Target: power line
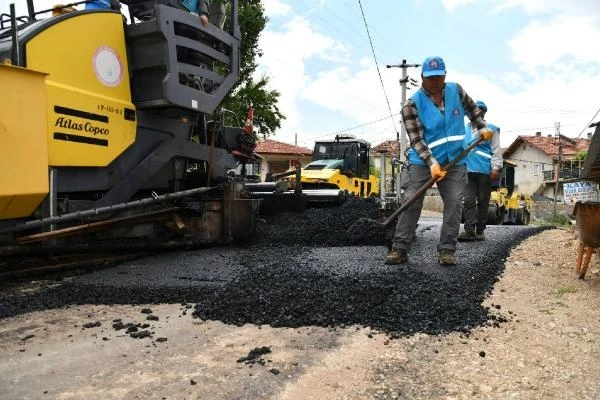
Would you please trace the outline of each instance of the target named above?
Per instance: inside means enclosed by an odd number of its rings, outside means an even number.
[[[345,132],[369,125],[385,120],[394,116],[400,115],[400,113],[395,113],[397,114],[390,114],[390,116],[387,116],[379,119],[349,128],[332,133],[325,136],[333,135]],[[395,123],[394,126],[395,128]]]
[[[534,164],[547,165],[551,166],[555,165],[554,163],[550,163],[541,161],[535,161],[520,159],[510,158],[504,159],[511,161],[516,162],[516,161],[528,164]]]
[[[589,128],[590,125],[596,117],[600,112],[600,107],[595,114],[582,130],[577,137],[578,138],[582,135],[585,130]]]
[[[371,28],[371,32],[374,34],[373,36],[382,40],[378,40],[378,42],[381,43],[381,41],[387,43],[387,46],[383,46],[382,50],[380,46],[378,53],[380,54],[380,59],[382,53],[390,56],[390,58],[395,56],[401,52],[396,42],[392,42],[388,39],[389,35],[385,35],[377,31],[377,26]],[[350,4],[354,4],[354,0],[347,0],[349,1],[344,1],[344,5],[351,13],[360,18],[360,15],[356,11],[355,7],[351,7]]]
[[[287,68],[301,73],[302,74],[307,76],[312,79],[312,77],[303,69],[297,67],[297,65],[284,59],[278,57],[273,55],[269,55],[269,57],[283,65]],[[326,69],[325,63],[331,66],[337,66],[333,63],[326,61],[321,62],[315,62],[316,64],[320,64],[324,67],[320,70],[315,68],[315,72],[325,71]],[[367,103],[379,108],[380,104],[375,103],[368,98],[364,98],[362,102]],[[308,67],[309,61],[305,61],[305,65]]]
[[[368,122],[348,128],[337,131],[330,133],[304,138],[300,142],[309,142],[318,139],[336,135],[342,133],[350,131],[359,128],[377,123],[388,119],[392,117],[400,115],[399,111],[398,113],[392,114],[391,116],[387,116]]]
[[[390,118],[392,118],[393,123],[395,131],[397,132],[395,121],[393,121],[393,115],[389,101],[380,71],[375,52],[369,31],[367,22],[365,17],[364,12],[362,5],[361,0],[358,0],[358,2],[361,12],[362,17],[368,37],[375,64],[384,95],[388,108],[390,114]]]
[[[326,6],[326,4],[320,4],[319,7],[326,10],[330,14],[348,28],[348,30],[363,43],[358,43],[358,41],[353,41],[353,44],[360,48],[362,50],[368,51],[367,47],[363,46],[365,41],[364,36],[362,36],[358,30],[354,29],[354,27],[339,16],[338,13],[335,13]],[[302,3],[307,10],[318,19],[322,21],[324,25],[330,30],[334,30],[338,32],[343,38],[348,38],[348,33],[341,30],[333,24],[331,19],[326,19],[318,13],[314,13],[314,5],[312,6],[308,5],[304,0],[296,0],[301,3]]]
[[[540,131],[546,129],[554,129],[554,126],[546,126],[542,127],[539,127],[523,128],[508,130],[502,130],[501,132],[505,134],[508,133],[514,133],[530,131]],[[561,127],[568,127],[577,126],[574,124],[570,124],[562,125],[561,123]]]

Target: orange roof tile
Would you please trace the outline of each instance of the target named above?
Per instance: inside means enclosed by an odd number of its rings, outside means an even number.
[[[373,152],[374,154],[378,154],[383,150],[384,150],[389,154],[393,155],[397,155],[399,151],[399,143],[395,140],[387,140],[373,147]]]
[[[503,156],[505,158],[510,158],[510,156],[521,144],[526,143],[536,148],[544,153],[551,158],[558,158],[559,140],[553,135],[536,135],[532,136],[518,136],[516,140],[504,151]],[[588,139],[578,138],[569,138],[560,134],[560,143],[562,146],[562,157],[567,158],[574,158],[580,151],[588,149],[590,141]]]
[[[291,154],[295,155],[299,154],[306,155],[312,155],[312,150],[302,147],[289,144],[269,139],[266,139],[259,142],[256,147],[255,152],[261,154],[269,153],[272,154]]]

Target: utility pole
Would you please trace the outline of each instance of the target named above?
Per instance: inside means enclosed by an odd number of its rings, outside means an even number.
[[[555,184],[554,195],[553,214],[556,215],[557,209],[557,200],[559,185],[560,166],[561,162],[562,154],[562,144],[560,136],[560,122],[555,122],[555,135],[558,140],[558,153],[556,171]]]
[[[387,68],[402,68],[402,76],[400,80],[401,90],[401,106],[403,106],[406,101],[406,95],[407,87],[406,87],[409,82],[415,87],[418,83],[413,79],[408,77],[407,70],[409,68],[415,68],[420,66],[422,64],[408,64],[406,60],[402,60],[402,63],[397,65],[386,65]],[[405,125],[403,120],[401,123],[401,134],[399,139],[398,134],[396,139],[400,144],[400,153],[397,158],[404,163],[406,161],[404,152],[407,148],[407,134]]]

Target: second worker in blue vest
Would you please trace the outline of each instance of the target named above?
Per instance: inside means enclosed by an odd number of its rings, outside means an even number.
[[[403,186],[405,199],[411,198],[432,177],[436,179],[438,189],[444,204],[443,217],[439,241],[437,245],[439,265],[456,265],[455,250],[460,227],[463,193],[467,180],[467,175],[464,158],[445,172],[441,167],[457,157],[463,151],[465,138],[464,117],[467,116],[483,140],[489,140],[493,133],[488,129],[481,112],[471,98],[459,84],[445,81],[446,70],[444,61],[439,57],[429,57],[422,63],[422,86],[402,107],[403,120],[410,140],[409,161],[406,180]],[[386,264],[402,264],[409,260],[407,255],[410,243],[413,239],[424,201],[421,196],[399,215],[391,249],[386,258]]]
[[[468,174],[468,182],[465,190],[463,206],[464,224],[464,231],[458,237],[458,241],[467,241],[484,240],[484,231],[486,227],[492,182],[498,178],[502,167],[502,157],[499,138],[500,128],[488,122],[488,127],[494,133],[490,141],[482,142],[471,152],[465,157]],[[469,122],[465,127],[465,135],[468,143],[478,133]],[[482,111],[484,118],[487,111],[487,105],[482,101],[477,101],[476,106]]]

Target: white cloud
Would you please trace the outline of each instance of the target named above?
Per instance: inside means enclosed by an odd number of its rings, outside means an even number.
[[[502,3],[512,6],[521,6],[530,14],[551,14],[548,18],[533,20],[525,27],[516,33],[507,43],[512,52],[511,58],[523,73],[520,80],[515,78],[514,72],[506,73],[503,82],[511,81],[520,86],[510,94],[510,102],[501,107],[500,118],[508,128],[509,136],[516,137],[517,134],[532,134],[538,130],[552,134],[555,121],[561,123],[561,133],[574,137],[580,135],[584,137],[588,130],[586,125],[596,112],[600,104],[596,93],[600,88],[600,5],[595,1],[576,0],[567,2],[562,1],[515,0]]]
[[[562,0],[497,0],[496,11],[500,11],[512,8],[521,7],[529,15],[566,13],[574,15],[597,15],[600,11],[600,5],[597,0],[572,0],[568,1]]]
[[[472,3],[476,1],[477,0],[441,0],[443,7],[447,10],[451,12],[455,10],[455,9]]]
[[[499,86],[496,81],[483,77],[456,73],[449,70],[449,80],[456,80],[463,86],[474,99],[483,99],[488,106],[489,110],[486,116],[489,120],[502,127],[501,146],[507,146],[515,140],[518,135],[531,135],[538,131],[548,134],[554,134],[554,123],[559,122],[561,126],[561,133],[570,137],[576,137],[584,130],[580,137],[585,137],[586,125],[600,107],[600,102],[591,88],[600,88],[600,75],[590,76],[580,76],[574,75],[567,79],[560,75],[548,78],[527,82],[517,91],[511,91],[509,86]],[[514,79],[509,75],[508,80]]]
[[[396,138],[396,130],[400,130],[399,119],[400,103],[400,93],[398,86],[399,70],[381,69],[382,78],[386,89],[390,107],[388,108],[380,81],[375,67],[372,60],[364,59],[365,64],[358,62],[362,69],[356,70],[344,66],[321,73],[318,77],[310,82],[302,92],[303,99],[323,109],[320,118],[324,121],[331,117],[335,119],[335,125],[331,126],[311,127],[299,126],[293,131],[299,131],[303,133],[300,137],[303,146],[311,147],[315,139],[332,138],[338,131],[347,131],[376,144],[384,140]]]
[[[286,118],[283,130],[290,131],[297,131],[303,123],[298,112],[298,103],[301,99],[304,88],[310,86],[313,78],[306,73],[306,63],[313,63],[319,66],[321,70],[328,70],[341,63],[346,63],[348,59],[348,51],[345,45],[319,32],[311,26],[308,20],[299,16],[295,16],[283,26],[281,31],[275,31],[270,26],[261,34],[260,47],[264,49],[269,49],[260,60],[259,73],[268,75],[270,82],[270,87],[277,89],[281,93],[279,105]]]
[[[336,111],[350,119],[365,120],[386,111],[381,85],[378,80],[377,72],[371,59],[369,67],[356,71],[350,71],[348,67],[341,67],[323,73],[308,85],[303,92],[303,97],[331,111]]]
[[[290,5],[280,0],[262,0],[263,5],[265,10],[265,13],[270,16],[279,16],[277,15],[285,16],[290,14],[292,10]]]
[[[533,72],[539,68],[553,70],[558,61],[567,57],[576,60],[579,65],[591,62],[596,63],[600,62],[600,16],[567,16],[563,15],[553,19],[549,22],[533,21],[507,43],[511,49],[513,61],[526,71]]]

